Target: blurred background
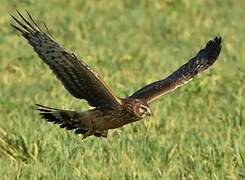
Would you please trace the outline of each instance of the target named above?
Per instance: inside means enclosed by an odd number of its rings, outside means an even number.
[[[107,0],[96,1],[64,0],[36,1],[32,0],[1,0],[0,13],[0,159],[0,179],[109,179],[152,179],[245,179],[245,86],[244,82],[245,76],[245,17],[244,13],[245,1],[241,0],[232,1],[224,0],[164,0],[160,1],[134,0],[111,1]],[[27,9],[42,27],[44,21],[51,33],[60,44],[84,60],[104,78],[118,96],[123,97],[129,95],[142,86],[146,84],[166,76],[196,54],[198,50],[204,47],[207,41],[218,35],[223,36],[223,48],[219,59],[210,70],[189,84],[162,98],[152,104],[153,117],[140,121],[117,130],[110,131],[107,139],[96,138],[92,137],[83,140],[78,136],[45,122],[39,116],[33,104],[38,103],[54,107],[83,111],[89,108],[85,101],[76,100],[66,92],[62,85],[36,55],[28,44],[10,25],[11,20],[10,14],[17,16],[16,9],[24,14]]]

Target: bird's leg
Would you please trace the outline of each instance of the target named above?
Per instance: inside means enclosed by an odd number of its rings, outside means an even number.
[[[93,121],[91,121],[93,120],[89,121],[88,126],[87,125],[88,129],[87,132],[84,134],[83,139],[89,136],[95,134],[92,132],[95,132],[93,126]]]

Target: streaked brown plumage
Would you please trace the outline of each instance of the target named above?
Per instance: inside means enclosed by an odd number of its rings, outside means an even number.
[[[177,70],[166,78],[155,82],[145,86],[127,98],[119,98],[115,96],[107,85],[103,81],[85,62],[78,59],[74,54],[67,51],[54,41],[49,34],[43,31],[28,13],[29,21],[25,18],[17,11],[22,21],[12,16],[13,20],[19,25],[12,24],[13,27],[20,32],[23,37],[28,40],[29,43],[41,59],[48,65],[70,94],[79,99],[83,99],[87,100],[88,104],[94,108],[90,110],[82,112],[63,110],[48,107],[41,105],[37,105],[37,109],[39,110],[42,117],[48,121],[60,125],[61,128],[65,128],[68,130],[74,130],[74,133],[81,134],[85,137],[93,135],[99,137],[106,137],[109,129],[114,129],[139,120],[152,114],[148,104],[159,97],[167,93],[172,91],[190,81],[198,74],[209,68],[217,59],[221,50],[221,37],[216,37],[215,39],[208,42],[205,48],[200,50],[195,57],[191,59]]]

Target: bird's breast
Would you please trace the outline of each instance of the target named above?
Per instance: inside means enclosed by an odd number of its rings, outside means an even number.
[[[113,129],[121,127],[125,125],[139,120],[138,116],[137,118],[133,113],[131,113],[124,109],[115,109],[113,110],[100,110],[100,112],[97,112],[96,118],[94,120],[94,125],[96,129],[105,130],[109,129]]]

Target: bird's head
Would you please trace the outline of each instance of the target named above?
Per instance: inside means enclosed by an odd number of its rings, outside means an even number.
[[[135,115],[140,118],[143,118],[147,116],[151,116],[152,114],[151,110],[148,104],[140,100],[136,99],[132,101],[131,104],[132,110]]]

